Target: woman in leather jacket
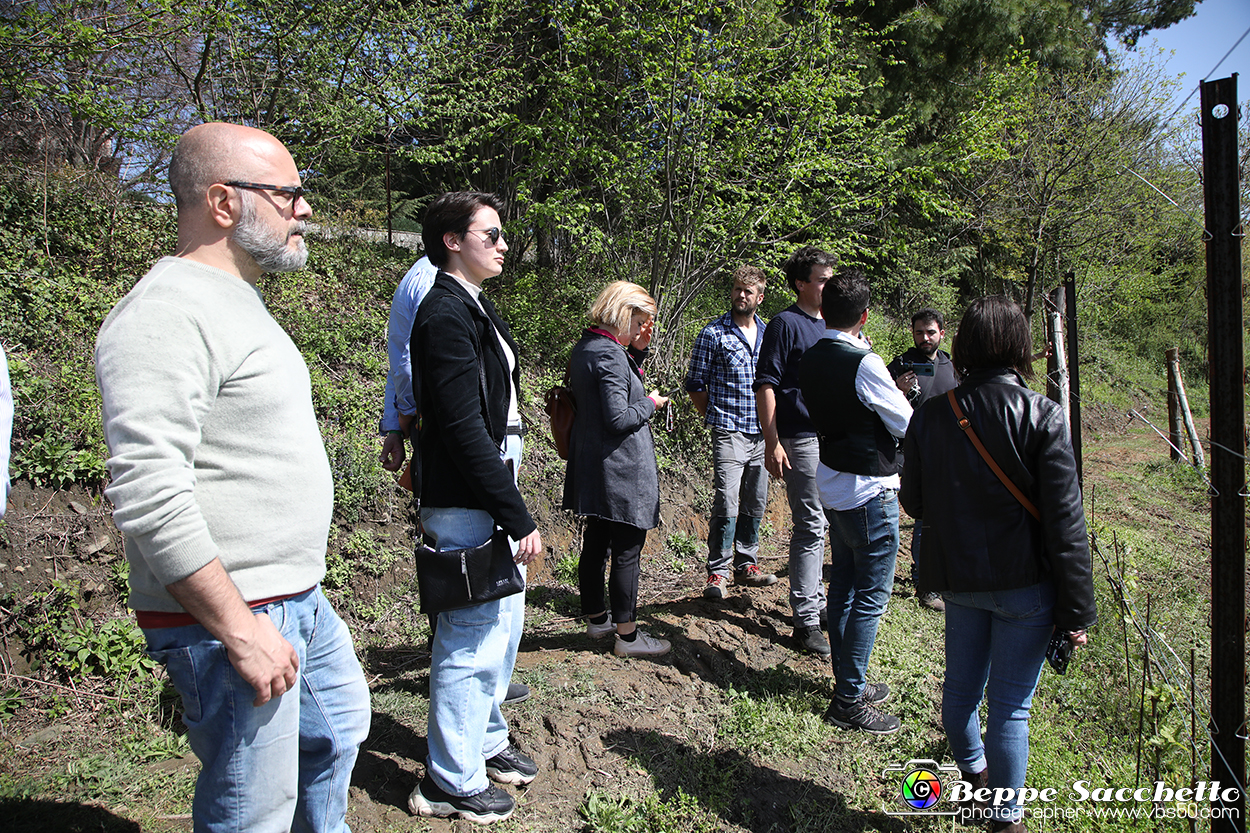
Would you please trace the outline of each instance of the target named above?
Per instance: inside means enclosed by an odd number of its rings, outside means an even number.
[[[646,291],[631,282],[615,281],[604,288],[590,308],[591,324],[570,354],[570,384],[578,407],[572,430],[562,506],[585,519],[582,549],[579,560],[579,587],[583,615],[588,617],[587,634],[596,640],[615,633],[614,653],[620,656],[658,656],[669,652],[670,641],[653,637],[637,628],[636,614],[641,552],[648,530],[659,524],[658,469],[649,419],[669,401],[656,390],[646,393],[640,365],[650,343],[656,304]],[[607,605],[604,596],[604,571],[611,554]]]
[[[946,603],[946,669],[941,718],[962,777],[975,788],[1022,788],[1028,760],[1028,719],[1031,702],[1052,633],[1063,633],[1073,646],[1086,644],[1085,630],[1097,622],[1086,526],[1066,418],[1060,406],[1026,387],[1022,377],[1031,376],[1031,341],[1028,323],[1018,307],[1005,297],[974,300],[965,313],[953,346],[953,360],[964,381],[953,393],[962,411],[998,466],[1041,514],[1038,521],[996,475],[963,431],[946,395],[929,400],[914,414],[905,438],[900,504],[922,524],[919,584],[942,593]],[[1024,833],[1023,811],[1016,800],[1007,800],[989,807],[963,808],[989,821],[989,830]],[[977,709],[983,697],[988,697],[988,715],[983,742]]]

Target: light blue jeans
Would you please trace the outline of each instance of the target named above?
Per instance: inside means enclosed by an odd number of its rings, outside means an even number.
[[[430,678],[430,707],[427,726],[429,754],[427,769],[441,789],[456,796],[473,796],[489,787],[484,762],[502,751],[509,745],[509,730],[500,708],[509,687],[523,625],[525,592],[491,602],[439,614],[432,646]],[[486,510],[422,507],[421,519],[428,543],[442,550],[474,547],[486,542],[494,532],[494,520]],[[521,456],[521,438],[509,435],[505,447],[505,459],[514,459],[514,472]]]
[[[766,507],[769,482],[769,476],[764,464],[765,443],[761,434],[749,434],[712,427],[714,476],[714,497],[709,526],[707,568],[709,575],[714,574],[729,578],[731,568],[739,570],[758,563],[759,529]]]
[[[967,593],[944,592],[946,671],[943,691],[942,720],[955,761],[963,772],[976,773],[988,768],[988,787],[1019,789],[1024,786],[1028,760],[1029,716],[1031,704],[1053,628],[1054,587],[1049,581],[1021,589]],[[1023,814],[1015,800],[989,808],[995,820],[1018,821]],[[987,721],[983,743],[978,711],[983,695],[988,698]]]
[[[298,596],[256,609],[267,613],[277,629],[291,644],[299,656],[299,687],[255,708],[255,691],[234,669],[222,644],[200,625],[144,630],[150,657],[164,664],[182,700],[190,744],[202,765],[192,803],[195,833],[285,833],[289,831],[327,833],[345,832],[349,782],[359,747],[368,735],[371,714],[368,689],[347,628],[318,587]]]
[[[821,612],[827,607],[822,573],[824,558],[826,519],[820,498],[816,475],[819,458],[819,441],[817,437],[805,438],[781,438],[780,443],[787,455],[790,465],[783,473],[793,524],[793,529],[789,547],[789,567],[790,599],[794,627],[818,627]]]
[[[874,644],[880,618],[885,610],[892,590],[899,539],[899,508],[896,490],[886,489],[857,508],[843,511],[825,510],[830,526],[831,563],[832,567],[828,595],[828,622],[833,668],[836,679],[835,695],[847,701],[859,699],[866,684],[866,670]]]

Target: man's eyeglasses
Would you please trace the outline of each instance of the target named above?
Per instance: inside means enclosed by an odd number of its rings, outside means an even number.
[[[502,230],[498,227],[492,227],[487,229],[467,229],[470,231],[485,234],[491,246],[495,246],[503,236]]]
[[[266,191],[271,191],[280,193],[290,197],[292,205],[307,193],[302,186],[285,186],[239,181],[230,181],[222,184],[232,187],[243,188],[251,190]]]

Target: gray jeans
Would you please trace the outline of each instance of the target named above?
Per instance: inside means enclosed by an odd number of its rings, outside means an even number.
[[[764,464],[764,442],[761,434],[749,434],[712,428],[715,497],[709,526],[707,572],[729,578],[731,563],[734,569],[743,569],[758,562],[759,527],[766,508],[769,482],[769,477]]]
[[[827,522],[820,498],[816,475],[819,453],[818,437],[804,438],[781,438],[780,442],[788,457],[790,468],[782,470],[794,527],[789,548],[790,599],[795,627],[817,627],[827,604],[822,573]]]

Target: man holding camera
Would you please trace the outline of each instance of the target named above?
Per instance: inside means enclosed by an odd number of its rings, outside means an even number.
[[[944,336],[944,317],[936,309],[924,308],[912,315],[912,334],[915,346],[894,359],[887,368],[899,389],[907,398],[913,409],[917,409],[930,398],[943,395],[957,386],[959,381],[949,355],[939,347]],[[940,612],[946,607],[939,593],[923,590],[917,582],[916,593],[921,606]],[[912,578],[919,575],[915,558],[920,546],[921,525],[918,521],[914,528],[912,544]]]

